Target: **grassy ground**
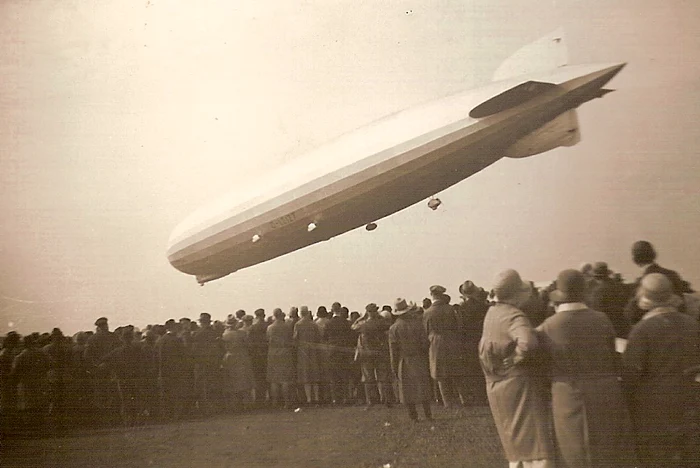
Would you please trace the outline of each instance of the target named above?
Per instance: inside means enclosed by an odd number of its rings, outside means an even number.
[[[60,437],[37,439],[9,439],[2,442],[1,467],[75,467],[173,467],[281,467],[498,467],[506,464],[488,407],[477,407],[448,410],[434,407],[435,420],[411,423],[402,405],[391,409],[378,406],[365,411],[363,407],[317,408],[302,408],[298,410],[257,411],[245,414],[222,416],[173,424],[74,433]]]

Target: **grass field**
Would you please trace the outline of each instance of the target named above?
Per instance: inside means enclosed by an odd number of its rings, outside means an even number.
[[[474,407],[448,410],[434,406],[434,421],[410,422],[402,405],[391,409],[380,406],[365,411],[364,407],[302,408],[298,410],[259,411],[184,422],[176,424],[143,426],[135,428],[77,432],[59,437],[26,439],[12,438],[3,441],[0,466],[5,467],[74,467],[171,467],[175,468],[194,467],[392,467],[490,467],[507,466],[488,407]]]

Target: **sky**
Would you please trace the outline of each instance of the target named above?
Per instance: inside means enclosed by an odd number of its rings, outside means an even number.
[[[112,327],[130,323],[140,327],[206,311],[219,320],[238,309],[331,305],[336,300],[357,311],[369,302],[392,303],[397,296],[420,302],[432,284],[443,284],[456,300],[457,286],[468,278],[488,289],[493,277],[504,268],[516,268],[526,280],[550,281],[560,270],[603,259],[630,281],[639,274],[628,252],[633,241],[646,238],[656,246],[660,261],[700,288],[700,153],[700,29],[700,4],[691,0],[556,0],[540,2],[497,0],[382,1],[315,0],[303,1],[204,0],[196,3],[164,1],[7,0],[0,4],[0,257],[0,333],[46,331],[57,326],[69,333],[92,328],[96,317],[109,316]],[[497,66],[518,48],[561,26],[565,31],[571,63],[628,62],[628,66],[608,85],[617,91],[578,109],[582,140],[578,145],[519,160],[503,160],[438,195],[444,204],[434,212],[422,202],[380,221],[375,232],[360,229],[201,286],[168,264],[165,252],[171,230],[194,209],[338,136],[390,113],[489,82]]]

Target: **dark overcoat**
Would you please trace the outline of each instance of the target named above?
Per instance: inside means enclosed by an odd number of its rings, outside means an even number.
[[[631,329],[626,349],[623,355],[624,381],[630,403],[630,411],[638,447],[643,454],[655,444],[673,444],[673,439],[683,435],[685,411],[693,406],[694,388],[693,379],[697,371],[688,372],[700,363],[698,337],[698,321],[672,308],[656,308],[648,313]],[[650,451],[647,456],[655,456]],[[670,463],[661,459],[660,463]]]
[[[409,312],[399,317],[389,330],[388,336],[392,370],[397,378],[399,385],[399,396],[402,404],[411,404],[429,402],[432,397],[432,386],[430,380],[429,358],[428,354],[429,342],[420,318],[415,314]]]
[[[615,328],[606,314],[586,308],[583,303],[577,309],[560,311],[546,320],[537,330],[545,356],[549,363],[549,375],[551,380],[552,410],[557,447],[567,467],[634,467],[635,461],[629,418],[619,379],[618,358],[615,351]]]

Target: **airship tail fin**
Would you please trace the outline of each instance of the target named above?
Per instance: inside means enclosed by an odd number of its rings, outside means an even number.
[[[563,27],[558,29],[531,43],[523,47],[517,51],[502,63],[493,75],[493,81],[499,81],[523,75],[545,71],[549,71],[567,64],[568,60],[568,56]]]

